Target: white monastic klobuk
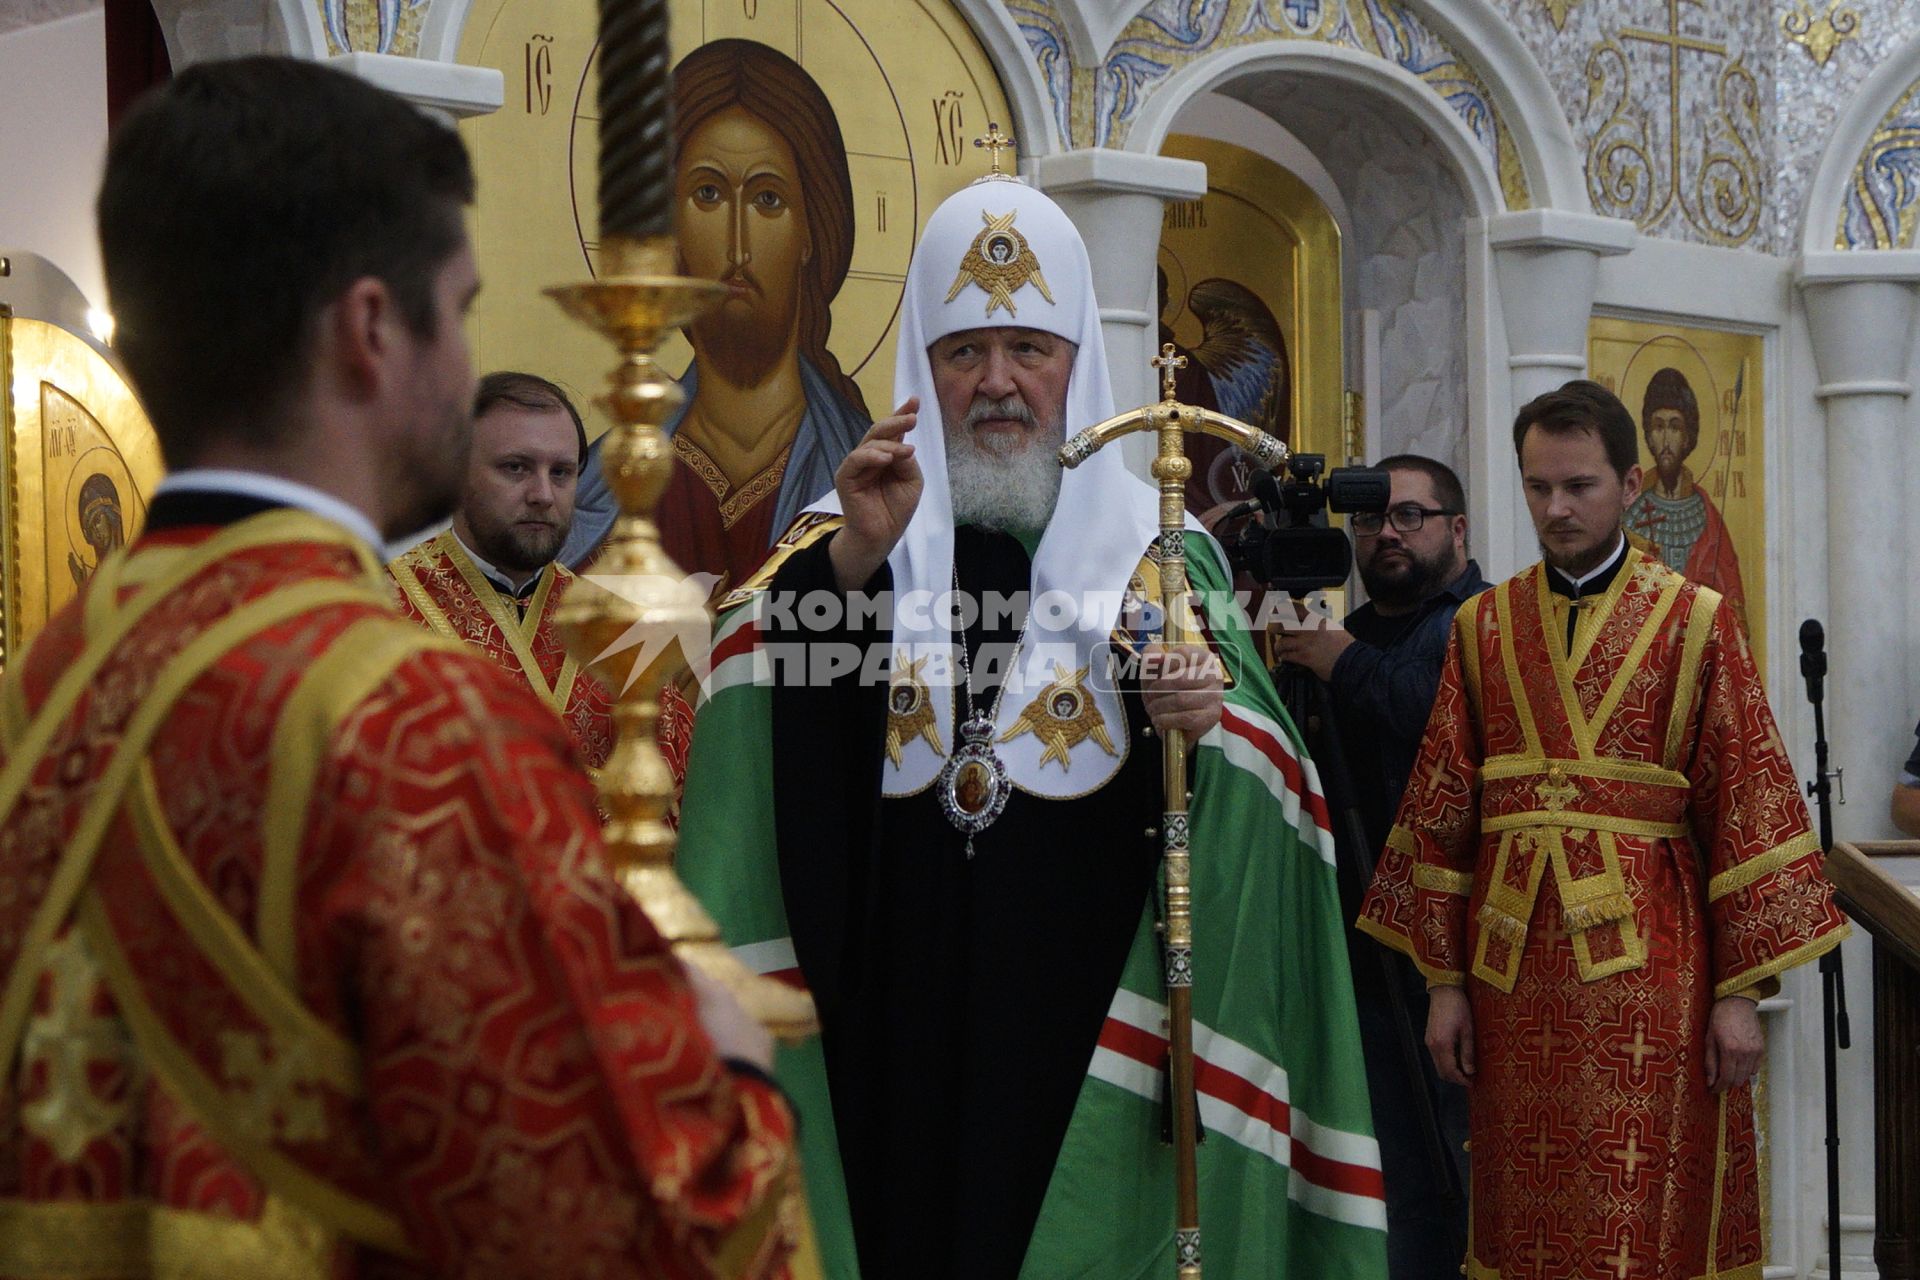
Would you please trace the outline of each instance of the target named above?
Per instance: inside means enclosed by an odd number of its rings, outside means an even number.
[[[1078,344],[1065,409],[1065,436],[1113,416],[1113,398],[1086,248],[1075,226],[1051,199],[1015,179],[982,179],[950,197],[930,217],[908,272],[896,367],[895,402],[920,398],[919,423],[909,436],[927,483],[919,506],[892,555],[894,652],[926,661],[917,674],[936,690],[931,701],[941,753],[922,735],[904,742],[900,761],[885,764],[883,788],[887,795],[910,795],[934,783],[956,743],[954,717],[962,674],[951,656],[950,615],[942,605],[952,589],[954,538],[942,419],[926,348],[952,332],[1010,325],[1045,330]],[[1032,794],[1063,799],[1103,786],[1124,760],[1127,728],[1119,696],[1098,676],[1130,577],[1158,532],[1158,493],[1126,468],[1118,450],[1106,450],[1064,475],[1058,503],[1037,549],[1030,584],[1031,618],[994,713],[994,748],[1016,786]],[[1085,683],[1115,751],[1088,735],[1071,748],[1064,766],[1038,734],[1014,731],[1027,704],[1057,678],[1056,668],[1091,671]],[[829,495],[816,509],[838,511],[838,495]]]

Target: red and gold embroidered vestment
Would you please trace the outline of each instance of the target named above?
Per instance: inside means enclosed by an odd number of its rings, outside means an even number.
[[[449,530],[406,551],[387,565],[401,613],[444,637],[475,646],[497,664],[520,675],[539,697],[566,721],[587,767],[597,769],[604,765],[614,741],[610,698],[598,680],[582,674],[577,661],[568,654],[552,620],[573,581],[573,574],[556,562],[542,570],[523,608],[507,598],[485,575]]]
[[[791,1117],[773,1089],[716,1061],[683,975],[649,921],[604,873],[592,795],[559,721],[500,667],[397,617],[368,549],[318,518],[283,509],[226,527],[165,530],[106,563],[0,683],[0,973],[0,1276],[225,1277],[695,1277],[781,1274],[785,1242],[773,1222],[791,1158]]]
[[[1714,1000],[1753,989],[1837,944],[1847,929],[1818,870],[1820,852],[1742,631],[1720,597],[1632,549],[1609,589],[1582,613],[1569,647],[1566,599],[1551,592],[1540,565],[1469,601],[1458,614],[1428,732],[1358,926],[1410,955],[1431,983],[1467,986],[1478,1068],[1471,1094],[1472,1165],[1471,1280],[1693,1280],[1696,1276],[1760,1280],[1762,1243],[1751,1088],[1714,1095],[1706,1087],[1702,1052]]]

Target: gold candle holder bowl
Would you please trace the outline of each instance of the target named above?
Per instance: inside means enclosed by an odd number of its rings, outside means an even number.
[[[809,993],[749,971],[726,946],[714,921],[673,871],[677,835],[668,821],[674,791],[671,771],[655,740],[659,692],[687,666],[676,637],[704,633],[711,626],[705,598],[662,547],[652,513],[671,476],[675,456],[661,427],[684,398],[676,381],[657,365],[654,354],[661,340],[724,298],[724,285],[676,275],[677,255],[672,237],[613,237],[602,241],[600,279],[545,290],[575,319],[609,339],[621,357],[599,402],[614,422],[601,449],[602,470],[621,511],[593,567],[594,576],[619,580],[619,591],[574,589],[555,619],[570,651],[583,666],[591,664],[616,693],[613,713],[617,743],[598,780],[605,814],[604,840],[610,869],[681,958],[727,986],[750,1015],[783,1041],[798,1042],[818,1032],[817,1015]],[[624,652],[603,660],[617,646]]]

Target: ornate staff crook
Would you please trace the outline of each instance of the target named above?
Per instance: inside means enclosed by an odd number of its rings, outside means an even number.
[[[1186,734],[1176,730],[1164,734],[1163,775],[1165,806],[1162,828],[1164,897],[1163,930],[1176,1174],[1175,1254],[1178,1280],[1200,1280],[1202,1274],[1196,1150],[1198,1138],[1192,1023],[1193,943]],[[1185,488],[1193,467],[1183,448],[1186,433],[1209,434],[1230,441],[1270,472],[1284,465],[1290,453],[1282,441],[1237,419],[1176,401],[1175,372],[1188,363],[1169,342],[1151,362],[1162,373],[1162,401],[1114,417],[1076,434],[1058,454],[1066,467],[1075,467],[1106,445],[1136,431],[1152,431],[1158,435],[1158,454],[1151,469],[1160,491],[1161,598],[1165,644],[1170,647],[1200,639],[1186,627]]]

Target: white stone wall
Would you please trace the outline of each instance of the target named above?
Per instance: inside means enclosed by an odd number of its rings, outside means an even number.
[[[77,284],[95,308],[107,306],[91,212],[107,141],[103,10],[97,9],[0,34],[0,85],[4,85],[6,106],[0,126],[0,249],[32,251],[46,257]]]
[[[1436,458],[1467,474],[1467,337],[1465,251],[1461,225],[1468,212],[1464,194],[1443,153],[1410,118],[1380,99],[1363,97],[1310,80],[1269,80],[1220,91],[1273,118],[1313,153],[1342,194],[1349,224],[1344,267],[1350,317],[1362,309],[1380,313],[1379,453],[1415,452]],[[1361,345],[1351,323],[1346,343],[1351,364]]]

